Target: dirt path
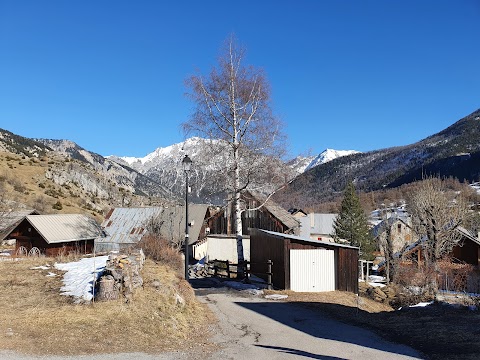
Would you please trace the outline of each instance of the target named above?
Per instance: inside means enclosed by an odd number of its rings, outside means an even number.
[[[293,303],[282,302],[251,296],[240,296],[241,292],[231,291],[197,291],[199,299],[207,304],[219,319],[219,328],[214,340],[223,348],[209,358],[214,360],[237,359],[291,359],[295,356],[314,359],[362,359],[375,360],[421,358],[421,355],[409,347],[388,342],[382,339],[370,331],[336,321]]]

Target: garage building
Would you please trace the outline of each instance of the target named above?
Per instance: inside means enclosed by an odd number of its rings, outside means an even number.
[[[323,242],[291,235],[256,229],[252,229],[250,239],[251,272],[258,276],[266,273],[268,259],[272,261],[272,280],[274,289],[285,289],[303,292],[314,292],[339,290],[358,293],[358,264],[359,248],[347,245]]]

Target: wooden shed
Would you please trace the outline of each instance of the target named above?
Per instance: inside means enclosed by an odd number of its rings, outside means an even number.
[[[358,262],[359,248],[340,244],[323,242],[291,235],[256,229],[251,229],[250,241],[251,272],[260,275],[266,272],[266,264],[269,259],[273,262],[272,271],[272,280],[274,289],[285,289],[306,292],[313,292],[338,290],[358,293]]]
[[[10,238],[16,239],[16,251],[18,252],[20,247],[24,247],[28,251],[35,247],[43,254],[47,256],[55,256],[63,254],[74,253],[72,252],[83,254],[92,252],[95,238],[102,235],[99,227],[94,220],[80,214],[58,214],[56,215],[30,215],[25,217],[9,234]]]

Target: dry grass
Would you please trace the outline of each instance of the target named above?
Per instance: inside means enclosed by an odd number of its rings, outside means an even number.
[[[117,352],[134,352],[138,351],[152,353],[180,349],[185,350],[185,340],[188,336],[190,347],[197,350],[207,351],[213,347],[208,343],[206,331],[197,331],[212,320],[212,316],[205,307],[197,302],[189,285],[177,278],[173,272],[166,267],[147,260],[143,273],[145,287],[134,294],[133,301],[128,304],[121,300],[84,305],[74,305],[69,297],[58,295],[62,277],[46,277],[47,272],[53,270],[30,270],[34,266],[47,263],[52,264],[54,259],[39,258],[15,262],[9,261],[0,262],[0,272],[2,276],[0,280],[0,304],[2,315],[0,326],[0,348],[35,354],[83,354]],[[176,292],[186,299],[186,305],[178,304],[175,299]],[[160,287],[151,286],[154,281],[162,283]]]
[[[327,314],[332,317],[344,322],[368,328],[376,332],[381,336],[391,341],[408,345],[420,351],[429,359],[478,359],[480,352],[480,310],[472,311],[465,307],[442,304],[435,304],[425,308],[405,308],[399,311],[394,311],[390,306],[350,293],[336,291],[324,293],[296,293],[287,291],[273,293],[283,293],[289,295],[287,301],[296,302],[313,309]]]

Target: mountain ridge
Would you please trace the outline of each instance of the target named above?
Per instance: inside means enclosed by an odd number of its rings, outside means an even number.
[[[322,202],[329,201],[342,192],[347,182],[352,180],[358,189],[368,192],[388,187],[394,187],[417,180],[421,180],[423,176],[452,176],[457,177],[461,170],[463,161],[453,161],[457,157],[472,156],[472,164],[476,163],[476,155],[480,150],[480,108],[457,121],[445,129],[413,144],[376,150],[364,153],[358,153],[335,159],[331,161],[317,166],[298,176],[281,191],[274,198],[285,207],[308,207]],[[480,169],[476,168],[469,172],[466,180],[475,181],[480,177]]]

